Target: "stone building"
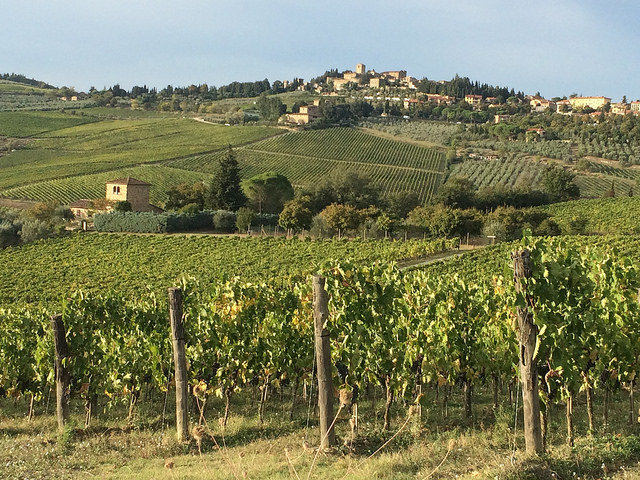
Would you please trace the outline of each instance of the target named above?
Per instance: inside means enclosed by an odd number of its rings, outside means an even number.
[[[149,196],[151,184],[145,182],[131,177],[127,177],[110,181],[106,183],[106,200],[111,202],[128,201],[131,205],[133,211],[146,212],[154,212],[163,210],[149,203]]]
[[[573,111],[583,109],[588,107],[594,110],[597,110],[601,108],[606,104],[611,102],[611,98],[600,96],[595,97],[578,97],[570,98],[569,101]]]
[[[293,113],[287,114],[287,121],[291,123],[303,124],[307,124],[312,122],[320,117],[319,112],[319,100],[314,100],[313,104],[311,105],[300,106],[298,113]]]

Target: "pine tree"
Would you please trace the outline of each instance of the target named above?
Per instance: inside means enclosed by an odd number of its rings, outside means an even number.
[[[235,211],[246,204],[246,198],[240,185],[240,169],[231,145],[229,145],[227,153],[220,159],[215,169],[213,177],[210,184],[208,200],[208,207],[212,209],[221,209]]]

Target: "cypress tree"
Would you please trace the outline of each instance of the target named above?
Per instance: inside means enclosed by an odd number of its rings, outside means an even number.
[[[208,199],[208,207],[212,209],[221,209],[235,211],[246,204],[246,197],[240,185],[240,169],[231,145],[229,145],[227,152],[219,161],[216,166],[212,180],[210,184]]]

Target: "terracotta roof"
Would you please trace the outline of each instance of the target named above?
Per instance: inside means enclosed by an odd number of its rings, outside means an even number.
[[[132,185],[148,185],[150,186],[151,184],[145,182],[134,178],[132,177],[125,177],[127,178],[122,178],[106,182],[108,184]]]

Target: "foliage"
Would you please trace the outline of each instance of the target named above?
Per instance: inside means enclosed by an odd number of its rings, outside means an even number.
[[[207,193],[207,187],[203,182],[199,181],[192,184],[184,183],[170,187],[167,193],[167,200],[164,207],[169,210],[179,209],[191,204],[196,204],[199,210],[204,210],[205,200]]]
[[[474,198],[476,187],[467,177],[450,177],[444,185],[439,190],[436,200],[447,206],[457,208],[468,208],[474,204]]]
[[[565,201],[575,199],[580,196],[580,190],[574,181],[575,175],[561,168],[549,166],[546,170],[542,182],[544,190],[556,201]]]
[[[229,145],[226,154],[219,160],[213,175],[209,188],[207,200],[207,207],[215,209],[236,210],[245,204],[246,198],[240,186],[240,170],[231,145]]]
[[[114,204],[113,208],[114,212],[131,212],[133,211],[132,206],[130,202],[126,200],[122,200],[124,201],[119,201]]]
[[[247,198],[247,204],[259,213],[266,213],[279,214],[285,203],[293,198],[294,190],[289,180],[283,175],[278,174],[274,172],[267,172],[247,179],[242,182],[242,188]]]
[[[479,233],[483,221],[478,211],[470,209],[464,210],[452,208],[443,204],[439,204],[434,206],[429,206],[417,207],[408,214],[406,220],[407,225],[423,228],[425,232],[431,236],[441,236],[448,237],[454,235],[458,235],[475,234]]]
[[[234,212],[224,210],[220,210],[215,212],[212,219],[212,223],[215,230],[221,233],[232,233],[236,227],[236,216]]]
[[[333,203],[332,204],[323,209],[320,214],[324,219],[328,227],[334,231],[343,232],[356,229],[359,225],[362,219],[361,214],[355,207],[348,205]]]
[[[407,191],[401,191],[389,194],[384,197],[383,201],[386,205],[386,209],[392,217],[399,219],[405,219],[411,210],[421,205],[419,197],[415,192]]]
[[[237,211],[236,218],[236,227],[240,233],[250,231],[251,225],[255,217],[255,212],[251,209],[246,207],[242,207]]]
[[[303,196],[291,200],[285,203],[283,208],[279,215],[278,224],[289,231],[298,232],[305,229],[310,229],[312,221],[313,215],[309,207],[310,197]]]
[[[282,115],[286,112],[286,106],[278,97],[268,96],[265,93],[261,94],[256,103],[261,119],[272,121],[276,121]]]

